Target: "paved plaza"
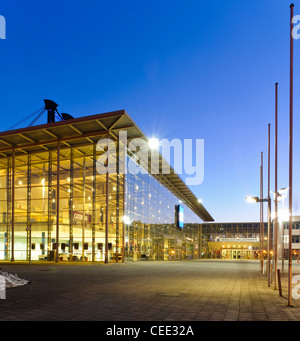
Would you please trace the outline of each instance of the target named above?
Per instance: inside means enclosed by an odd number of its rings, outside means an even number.
[[[300,302],[294,301],[295,307],[287,307],[287,274],[282,277],[283,297],[279,297],[278,290],[274,290],[274,286],[268,287],[266,277],[259,272],[259,263],[254,261],[196,260],[183,262],[148,262],[101,264],[63,263],[57,264],[35,264],[31,265],[2,263],[0,267],[9,272],[31,281],[29,285],[7,289],[6,300],[1,300],[0,321],[12,320],[35,321],[71,320],[118,321],[273,321],[300,321]],[[300,264],[293,264],[295,273],[300,273]]]

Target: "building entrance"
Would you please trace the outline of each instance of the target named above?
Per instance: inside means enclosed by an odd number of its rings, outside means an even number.
[[[239,249],[222,249],[222,259],[230,259],[234,260],[245,259],[252,259],[252,254],[251,250]]]

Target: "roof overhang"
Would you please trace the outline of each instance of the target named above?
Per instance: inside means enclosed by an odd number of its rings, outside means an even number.
[[[119,131],[126,131],[128,140],[139,138],[149,141],[143,133],[124,110],[112,112],[83,117],[25,128],[3,132],[0,133],[0,158],[6,157],[10,155],[14,152],[16,156],[20,155],[49,151],[57,149],[57,144],[60,143],[61,148],[66,147],[66,148],[75,147],[84,154],[84,147],[97,143],[99,139],[107,136],[117,140]],[[204,221],[214,221],[212,217],[201,203],[180,177],[179,175],[175,173],[171,166],[169,174],[163,174],[162,157],[160,154],[159,173],[152,175],[183,202],[196,214]]]

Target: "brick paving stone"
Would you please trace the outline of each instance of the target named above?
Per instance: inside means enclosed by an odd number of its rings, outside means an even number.
[[[83,320],[100,321],[236,321],[285,321],[300,320],[300,302],[294,301],[295,307],[287,307],[287,276],[282,274],[282,285],[284,297],[279,297],[278,290],[274,290],[274,284],[268,288],[266,277],[259,272],[258,262],[252,261],[197,260],[185,262],[146,262],[115,264],[84,264],[80,263],[38,264],[29,265],[4,263],[0,266],[9,272],[18,274],[20,278],[28,279],[32,282],[26,286],[7,289],[7,300],[1,300],[0,321],[18,320],[29,321]],[[300,264],[293,264],[293,273],[300,274]]]

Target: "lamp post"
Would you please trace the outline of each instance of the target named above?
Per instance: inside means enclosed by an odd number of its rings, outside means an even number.
[[[274,196],[274,201],[276,209],[275,210],[274,215],[273,234],[273,243],[274,257],[273,261],[275,277],[275,291],[277,288],[277,270],[278,250],[278,222],[279,218],[278,213],[278,204],[282,199],[282,194],[281,196],[280,191],[278,192],[274,191],[276,192],[272,192]]]
[[[284,271],[284,263],[285,259],[284,244],[284,221],[287,220],[288,220],[288,215],[286,215],[286,213],[284,201],[287,196],[288,187],[287,187],[279,190],[282,200],[281,201],[282,205],[280,214],[279,215],[279,219],[281,228],[280,229],[282,234],[281,237],[281,244],[282,250],[281,248],[282,266],[282,274]]]
[[[269,195],[268,197],[264,199],[260,199],[257,197],[246,197],[246,199],[248,202],[255,203],[262,203],[267,202],[268,204],[268,245],[268,269],[267,273],[268,281],[268,286],[270,286],[271,280],[271,276],[270,257],[270,244],[271,246],[270,239],[270,235],[271,217],[271,199]]]
[[[263,275],[264,273],[264,253],[263,255],[264,247],[264,221],[263,202],[261,202],[260,205],[260,249],[261,267],[261,271]],[[262,201],[263,197],[263,152],[261,152],[261,157],[260,176],[260,198]]]
[[[275,86],[275,217],[274,221],[275,235],[274,247],[275,251],[274,253],[275,261],[275,269],[274,267],[275,275],[275,291],[277,288],[277,262],[278,254],[277,256],[278,248],[278,187],[277,189],[278,183],[278,131],[278,83],[276,83]]]
[[[268,124],[268,198],[267,196],[268,200],[268,286],[272,285],[271,284],[271,275],[272,277],[271,270],[271,263],[270,259],[271,245],[271,207],[270,188],[270,124]]]
[[[270,124],[268,124],[268,195],[266,199],[262,199],[262,180],[263,182],[262,175],[262,160],[261,162],[261,185],[260,192],[261,198],[255,197],[247,197],[246,200],[250,202],[257,202],[261,203],[266,202],[268,203],[268,248],[267,246],[268,254],[268,269],[267,273],[268,281],[268,286],[272,285],[271,284],[271,264],[270,260],[271,246],[271,208],[270,187]],[[263,207],[261,207],[261,212],[263,211]],[[261,158],[262,159],[262,155]]]
[[[293,153],[293,26],[294,8],[294,4],[291,4],[290,7],[290,98],[289,103],[290,101],[289,118],[290,116],[289,125],[289,260],[288,283],[288,306],[292,306],[291,296],[292,286],[292,223],[293,205],[292,201],[293,197]]]

